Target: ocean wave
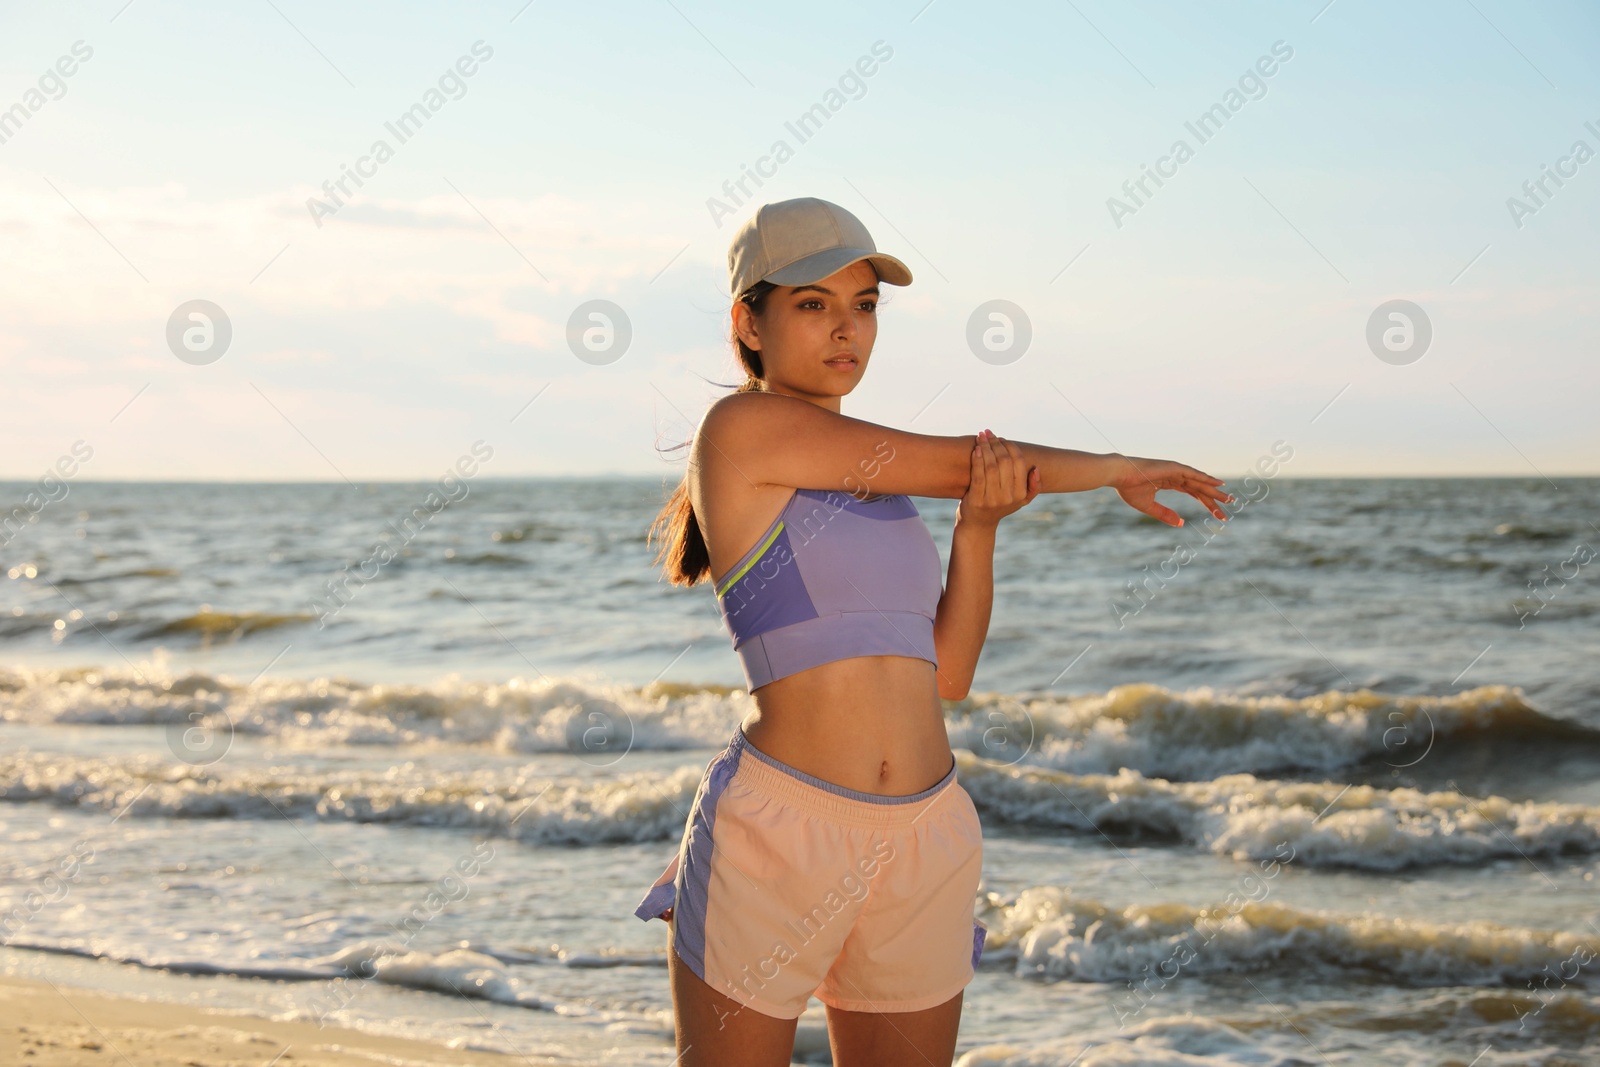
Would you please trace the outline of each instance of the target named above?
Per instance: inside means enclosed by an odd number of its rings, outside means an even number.
[[[514,543],[526,541],[549,543],[558,543],[570,536],[571,532],[568,528],[553,524],[538,522],[527,522],[507,529],[497,530],[490,535],[492,541],[500,543]]]
[[[374,940],[357,942],[323,956],[309,959],[230,961],[205,959],[179,954],[119,952],[98,943],[71,939],[54,942],[12,941],[12,948],[109,961],[147,969],[194,975],[226,975],[235,977],[300,982],[359,980],[487,1000],[528,1008],[554,1011],[557,1005],[523,988],[501,960],[471,948],[455,948],[437,952],[412,950],[396,943]],[[347,997],[331,996],[323,1009],[336,1010]],[[582,1005],[561,1005],[564,1015],[585,1013]]]
[[[673,772],[551,780],[512,769],[487,769],[451,776],[426,767],[382,772],[308,772],[276,768],[260,771],[179,765],[150,757],[70,759],[56,754],[23,753],[0,756],[0,801],[49,803],[123,813],[128,817],[238,819],[307,818],[331,822],[384,823],[457,829],[538,844],[595,845],[667,840],[681,833],[702,769],[686,766]]]
[[[469,948],[456,948],[437,953],[412,950],[396,952],[390,943],[379,941],[363,941],[314,960],[310,964],[335,967],[341,976],[416,989],[485,1000],[527,1008],[554,1010],[557,1005],[525,989],[500,960]],[[582,1007],[567,1005],[566,1014],[581,1013]]]
[[[1203,687],[1181,693],[1141,682],[1081,697],[1012,697],[990,694],[972,697],[962,715],[949,725],[953,744],[987,756],[1080,772],[1110,772],[1124,767],[1163,778],[1200,779],[1236,771],[1257,773],[1302,770],[1326,773],[1374,760],[1402,767],[1418,762],[1435,744],[1484,738],[1583,743],[1600,750],[1600,732],[1544,714],[1530,705],[1519,688],[1492,684],[1444,696],[1379,694],[1367,689],[1325,692],[1309,697],[1241,696]]]
[[[344,975],[345,971],[332,966],[297,960],[267,961],[227,961],[196,958],[184,955],[120,951],[107,946],[103,936],[92,940],[75,938],[46,941],[15,938],[5,942],[8,948],[113,962],[139,967],[195,975],[220,975],[281,981],[306,981],[334,979]]]
[[[1261,901],[1198,908],[1170,903],[1113,907],[1044,885],[1007,898],[991,892],[978,898],[976,913],[989,929],[981,966],[1023,981],[1069,981],[1106,986],[1118,1031],[1110,1040],[1092,1033],[1086,1043],[1104,1050],[1090,1064],[1304,1064],[1304,1059],[1282,1059],[1258,1019],[1197,1018],[1193,1015],[1142,1017],[1171,984],[1211,976],[1271,976],[1292,983],[1314,976],[1351,978],[1418,990],[1417,996],[1362,1005],[1345,1002],[1295,1005],[1296,1025],[1407,1034],[1476,1031],[1578,1044],[1600,1032],[1600,1014],[1589,995],[1599,940],[1556,931],[1509,927],[1481,921],[1455,924],[1301,910]],[[422,949],[400,939],[360,938],[308,957],[279,957],[244,951],[204,958],[191,948],[120,950],[99,935],[44,942],[13,940],[11,948],[70,955],[180,973],[329,984],[310,1008],[317,1015],[339,1011],[355,983],[367,981],[536,1009],[620,1018],[626,1015],[586,1000],[560,1000],[561,979],[536,968],[666,967],[665,952],[577,951],[552,946],[535,950],[500,949],[465,940],[450,948]],[[973,1049],[959,1064],[987,1067],[1069,1063],[1085,1046],[1018,1038]]]
[[[84,724],[187,725],[199,718],[237,733],[270,736],[293,748],[320,749],[333,745],[482,745],[498,751],[521,753],[570,752],[584,757],[629,750],[717,749],[726,743],[751,705],[747,693],[724,686],[655,685],[644,687],[564,678],[514,679],[501,683],[475,682],[452,676],[427,684],[367,684],[342,678],[263,679],[251,685],[201,671],[175,672],[167,668],[168,657],[155,653],[136,672],[127,668],[30,670],[25,668],[0,669],[0,721]]]
[[[1463,540],[1468,544],[1495,543],[1507,541],[1524,541],[1540,543],[1556,541],[1564,541],[1576,535],[1570,527],[1529,526],[1518,523],[1500,523],[1490,533],[1478,532],[1468,533]]]
[[[1232,1067],[1237,1064],[1252,1067],[1302,1067],[1309,1062],[1300,1056],[1280,1054],[1248,1034],[1223,1022],[1189,1016],[1166,1016],[1148,1020],[1111,1039],[1065,1039],[1027,1044],[1006,1042],[983,1045],[963,1053],[953,1067]]]
[[[1371,1056],[1372,1047],[1349,1031],[1377,1035],[1385,1043],[1381,1062],[1408,1067],[1434,1067],[1442,1063],[1466,1064],[1475,1051],[1487,1046],[1519,1049],[1523,1064],[1569,1065],[1576,1063],[1567,1050],[1580,1048],[1600,1034],[1600,1012],[1582,993],[1535,994],[1484,990],[1465,994],[1452,991],[1425,998],[1422,1004],[1395,1006],[1386,998],[1375,1008],[1341,999],[1330,1002],[1306,1001],[1285,1004],[1266,1027],[1258,1016],[1198,1017],[1190,1013],[1129,1021],[1113,1035],[1095,1033],[1073,1038],[1029,1040],[1021,1036],[972,1048],[955,1061],[956,1067],[1307,1067],[1324,1062],[1312,1051],[1328,1032],[1347,1054],[1359,1049]],[[1448,1059],[1440,1035],[1447,1035],[1466,1055]]]
[[[718,749],[755,704],[742,687],[660,682],[640,687],[586,678],[516,678],[503,682],[473,682],[453,675],[427,684],[370,684],[338,677],[263,679],[250,684],[200,671],[173,672],[159,649],[134,671],[122,666],[91,669],[0,669],[0,720],[37,723],[188,724],[198,715],[227,723],[235,732],[276,737],[285,745],[320,749],[332,745],[480,745],[504,752],[588,752],[597,740],[609,750]],[[1205,779],[1228,773],[1301,771],[1326,774],[1365,762],[1412,765],[1438,745],[1488,739],[1591,747],[1600,759],[1600,732],[1555,718],[1532,707],[1516,687],[1485,686],[1446,696],[1404,696],[1336,691],[1300,698],[1233,695],[1205,688],[1180,693],[1150,684],[1132,684],[1081,697],[1008,697],[986,693],[946,707],[950,744],[995,760],[1083,773],[1112,773],[1124,768],[1167,779]]]
[[[1130,993],[1135,1000],[1187,975],[1277,971],[1292,977],[1313,971],[1352,972],[1401,984],[1456,986],[1522,984],[1550,977],[1553,987],[1594,985],[1592,961],[1600,954],[1600,939],[1563,932],[1503,926],[1483,921],[1439,923],[1374,915],[1342,915],[1298,909],[1260,899],[1202,908],[1173,903],[1113,907],[1074,895],[1068,887],[1031,887],[1009,900],[991,892],[977,912],[988,928],[984,961],[1010,963],[1018,976],[1106,983],[1134,983]]]
[[[170,568],[160,567],[143,567],[117,572],[79,577],[69,575],[55,579],[55,584],[68,587],[79,586],[101,582],[140,577],[159,578],[178,577],[179,571]]]
[[[403,975],[414,975],[424,959],[437,959],[439,955],[423,952],[400,940],[362,939],[313,958],[273,958],[252,950],[240,957],[197,958],[181,952],[116,947],[112,939],[101,933],[91,938],[67,937],[48,939],[12,938],[5,943],[10,948],[105,961],[187,974],[216,975],[284,981],[314,981],[348,977],[383,977],[386,973],[391,982]],[[627,967],[667,968],[666,950],[645,952],[608,948],[583,952],[555,944],[533,949],[503,948],[484,943],[462,941],[457,947],[503,971],[505,965],[529,965],[587,969]],[[409,955],[403,967],[391,966]]]
[[[1455,792],[1271,780],[1240,773],[1202,782],[1174,782],[1125,770],[1115,775],[1080,775],[1040,768],[1009,767],[959,752],[958,777],[984,816],[1018,824],[1143,835],[1183,842],[1240,860],[1281,858],[1292,848],[1295,863],[1384,871],[1438,864],[1474,864],[1497,858],[1568,852],[1600,853],[1600,807],[1550,802],[1518,802],[1497,796],[1475,797]]]
[[[138,639],[151,639],[165,637],[192,636],[202,641],[209,641],[219,638],[235,639],[278,628],[315,622],[316,616],[304,613],[228,612],[202,610],[189,615],[150,626],[136,634]]]
[[[444,556],[445,563],[478,566],[528,566],[531,561],[522,557],[498,552],[486,552],[468,555],[458,553],[453,549],[447,549]]]
[[[1600,852],[1600,808],[1551,802],[1516,802],[1503,797],[1227,776],[1201,783],[1171,782],[1124,771],[1116,775],[1076,775],[1046,769],[1010,767],[957,752],[958,776],[986,821],[1091,834],[1130,835],[1193,847],[1239,860],[1284,859],[1310,867],[1343,867],[1379,871],[1551,854]],[[153,818],[261,819],[282,817],[457,829],[534,843],[588,845],[671,840],[680,834],[704,767],[698,761],[670,770],[630,771],[608,767],[606,776],[550,775],[549,764],[443,771],[424,762],[373,770],[232,766],[226,759],[196,766],[153,756],[71,757],[54,753],[22,752],[0,755],[0,801],[52,803]]]

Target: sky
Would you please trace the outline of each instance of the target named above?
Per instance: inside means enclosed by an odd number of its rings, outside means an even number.
[[[910,287],[885,286],[877,347],[844,413],[923,434],[995,433],[1041,444],[1182,460],[1224,478],[1242,473],[1281,441],[1295,450],[1284,476],[1600,474],[1596,301],[1600,286],[1600,9],[1573,0],[1532,5],[1505,0],[976,4],[951,0],[763,5],[677,0],[423,4],[263,0],[224,5],[98,0],[0,11],[0,478],[32,481],[76,449],[78,479],[295,481],[434,478],[479,440],[495,450],[484,476],[637,474],[681,478],[684,441],[709,403],[743,378],[728,341],[727,243],[760,203],[812,195],[844,206],[915,273]],[[573,317],[600,328],[598,355],[568,336]],[[824,117],[802,140],[791,126],[816,107]]]

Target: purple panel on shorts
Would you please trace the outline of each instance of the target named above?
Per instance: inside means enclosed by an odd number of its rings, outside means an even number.
[[[636,916],[642,920],[648,921],[660,917],[663,912],[674,906],[676,893],[674,880],[652,887],[635,911]]]
[[[981,956],[986,939],[986,928],[975,922],[974,927],[974,941],[972,957],[972,966],[975,972],[978,968]]]
[[[715,845],[713,835],[717,803],[737,770],[742,750],[741,746],[730,746],[713,759],[696,801],[689,828],[683,863],[678,874],[683,890],[678,894],[675,915],[675,947],[678,954],[697,976],[705,980],[704,954],[709,882]]]

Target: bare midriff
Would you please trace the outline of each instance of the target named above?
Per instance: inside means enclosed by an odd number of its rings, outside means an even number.
[[[750,742],[760,751],[807,774],[848,789],[886,796],[903,796],[920,792],[939,782],[950,770],[952,753],[938,695],[934,665],[925,659],[897,656],[866,656],[833,661],[777,679],[755,690],[753,698],[757,706],[741,724]]]

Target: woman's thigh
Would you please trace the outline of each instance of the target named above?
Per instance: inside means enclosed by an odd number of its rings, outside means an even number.
[[[872,1013],[842,1010],[830,1007],[826,1010],[834,1067],[948,1067],[953,1059],[964,994],[958,992],[952,999],[932,1008],[913,1012]]]
[[[797,1020],[775,1018],[744,1006],[709,986],[681,961],[675,950],[669,947],[668,962],[676,1029],[676,1067],[785,1067],[791,1063]]]

